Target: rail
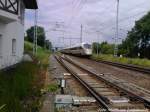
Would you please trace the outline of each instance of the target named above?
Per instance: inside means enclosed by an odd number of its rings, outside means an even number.
[[[105,109],[109,112],[109,108],[106,102],[107,102],[105,98],[97,93],[92,87],[91,87],[83,80],[73,71],[71,70],[69,66],[65,65],[63,61],[62,62],[62,58],[58,57],[55,55],[55,57],[59,63],[65,67],[67,71],[68,70],[82,85],[94,96],[92,97],[96,97],[95,98],[99,103],[100,104],[105,108],[103,109]]]
[[[140,72],[148,74],[150,74],[150,68],[145,68],[141,67],[128,64],[123,64],[116,62],[107,61],[99,60],[91,59],[93,60],[97,62],[98,62],[110,65],[115,66],[122,68],[128,69]]]
[[[119,90],[121,90],[125,93],[127,93],[136,99],[140,101],[144,102],[147,107],[150,108],[150,100],[148,96],[147,98],[146,95],[149,95],[150,96],[148,92],[143,90],[141,91],[139,91],[139,93],[135,93],[138,92],[136,89],[131,88],[133,87],[129,87],[129,84],[121,81],[121,83],[119,80],[115,80],[115,79],[109,77],[101,76],[97,73],[96,72],[96,71],[89,69],[91,68],[87,68],[84,66],[80,66],[82,65],[77,62],[75,62],[71,59],[66,56],[65,57],[64,59],[67,61],[68,61],[78,67],[86,71],[91,74],[92,74],[101,80],[102,80],[110,85],[111,85]],[[145,96],[141,96],[141,94],[144,94]],[[134,91],[135,90],[137,91]]]

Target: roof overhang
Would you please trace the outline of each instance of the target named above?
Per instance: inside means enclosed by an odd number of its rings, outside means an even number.
[[[28,9],[38,9],[37,0],[23,0],[24,4],[25,4],[25,8]]]

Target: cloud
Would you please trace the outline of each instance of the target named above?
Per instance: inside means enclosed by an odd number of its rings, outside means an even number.
[[[72,38],[76,37],[79,38],[80,36],[80,25],[83,24],[83,40],[90,43],[96,41],[107,41],[112,42],[112,39],[115,35],[116,12],[116,8],[117,0],[43,0],[39,0],[38,2],[39,6],[38,17],[38,24],[44,27],[47,32],[46,31],[47,38],[53,42],[54,46],[63,46],[62,38],[59,37]],[[119,31],[119,37],[121,38],[125,38],[128,30],[129,30],[133,27],[136,20],[137,20],[147,13],[150,9],[150,7],[149,0],[120,0],[119,17],[119,29],[123,29]],[[26,29],[28,28],[34,24],[34,12],[32,11],[27,10],[26,13]],[[57,28],[56,23],[57,22],[63,23],[64,27],[61,26],[57,29],[65,31],[64,36],[62,32],[58,32],[50,31],[49,29]],[[70,44],[70,40],[66,39],[64,44],[68,45]],[[73,38],[71,44],[74,44],[80,40],[73,40]],[[101,33],[98,35],[95,31],[99,31]],[[100,39],[96,38],[99,36],[99,38]]]

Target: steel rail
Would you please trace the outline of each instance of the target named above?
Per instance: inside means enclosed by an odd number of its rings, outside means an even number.
[[[116,62],[106,61],[100,60],[90,59],[97,62],[106,64],[118,67],[132,70],[137,71],[143,73],[150,74],[150,68],[146,68],[133,65],[127,64],[123,64]]]
[[[72,61],[72,60],[65,56],[64,60],[68,61],[69,62],[82,69],[86,71],[91,74],[92,74],[98,78],[98,79],[102,80],[108,84],[118,89],[118,90],[122,90],[123,92],[128,94],[129,95],[133,96],[136,100],[141,101],[145,103],[145,107],[146,105],[149,109],[150,107],[150,101],[149,100],[142,97],[138,95],[133,92],[129,91],[125,88],[120,87],[118,84],[114,84],[113,82],[110,82],[104,78],[100,76],[99,75],[99,74],[95,72],[85,68]]]
[[[93,88],[88,85],[90,84],[88,84],[77,75],[74,71],[70,69],[70,67],[65,64],[62,60],[62,58],[58,57],[55,55],[56,60],[64,67],[65,67],[65,69],[71,73],[85,88],[89,91],[94,98],[98,101],[101,106],[104,106],[102,107],[108,111],[106,112],[110,112],[109,107],[107,103],[108,103],[105,98],[96,92]]]

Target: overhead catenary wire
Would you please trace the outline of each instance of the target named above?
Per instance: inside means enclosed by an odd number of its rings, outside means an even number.
[[[77,3],[76,7],[73,8],[72,15],[68,23],[68,26],[71,26],[73,19],[74,21],[75,15],[76,17],[78,12],[79,14],[79,11],[84,7],[81,5],[84,5],[84,1],[87,1],[85,0],[80,0],[78,4]]]
[[[119,22],[121,23],[130,19],[132,19],[138,16],[142,16],[139,14],[142,14],[146,12],[147,11],[143,11],[141,12],[140,12],[131,16],[128,16],[120,19]],[[103,30],[112,28],[115,23],[114,24],[108,25],[107,25],[100,30]]]
[[[80,1],[78,0],[79,2],[73,2],[76,5],[72,8],[72,14],[71,17],[68,23],[68,25],[67,26],[70,27],[72,23],[73,20],[74,20],[75,16],[77,16],[78,13],[80,12],[80,11],[83,7],[84,4],[85,4],[86,0],[80,0]],[[80,43],[83,40],[80,38]],[[68,31],[69,32],[69,31]],[[82,37],[82,36],[81,36]]]
[[[72,3],[72,7],[71,12],[72,10],[71,14],[71,18],[68,20],[67,21],[68,21],[66,25],[66,27],[70,27],[71,22],[72,24],[73,16],[75,15],[76,11],[78,8],[79,6],[80,8],[80,4],[82,3],[80,3],[82,0],[81,1],[77,0],[73,0]],[[68,32],[65,30],[64,28],[65,32]],[[66,20],[65,18],[64,21],[66,21]],[[65,35],[64,33],[63,36]]]
[[[74,0],[73,3],[74,8],[75,8],[72,14],[73,16],[70,20],[71,20],[71,24],[72,22],[75,17],[75,16],[77,13],[77,12],[81,11],[79,9],[81,8],[82,10],[83,2],[82,0],[81,1],[77,0]],[[106,29],[114,27],[114,24],[108,25],[107,24],[108,22],[107,21],[101,24],[102,28],[100,30],[102,31]],[[124,23],[123,22],[133,18],[137,16],[131,17],[133,16],[127,16],[129,17],[124,17],[119,20],[120,23]],[[140,5],[141,4],[137,5],[140,6]],[[108,9],[107,7],[106,10]],[[80,6],[80,4],[81,4],[81,5]],[[133,9],[134,9],[134,8],[133,7]],[[143,12],[144,12],[144,11],[143,10]],[[75,14],[73,14],[73,13],[74,13]],[[101,13],[100,12],[100,14],[101,14]],[[138,17],[138,14],[137,15]]]
[[[144,12],[146,11],[144,11],[139,13],[138,13],[132,16],[128,16],[120,19],[119,21],[120,23],[133,18],[134,17]],[[112,35],[107,34],[103,32],[102,31],[106,29],[101,29],[101,35],[102,34],[106,36],[107,36],[111,37]],[[82,30],[86,33],[94,33],[96,32],[91,32],[86,30]],[[113,26],[114,25],[110,25],[110,27],[108,26],[107,25],[107,29],[110,28],[114,27]],[[74,33],[76,33],[75,30]],[[119,34],[118,33],[118,35],[119,35]],[[111,27],[111,26],[112,26],[112,27]]]
[[[97,23],[101,26],[106,26],[101,28],[105,29],[103,28],[109,28],[110,25],[106,25],[113,22],[109,22],[113,20],[114,19],[110,19],[107,21],[103,21],[105,22]],[[137,4],[133,7],[127,10],[130,10],[131,13],[131,10],[135,9],[137,7],[141,6],[146,2],[142,2],[144,3]],[[105,8],[107,9],[103,9],[105,10],[98,14],[102,14],[100,15],[105,14],[106,11],[112,8]],[[122,20],[119,20],[119,23],[121,21],[122,23]],[[128,16],[129,17],[133,18],[134,17]],[[144,11],[142,12],[141,13],[144,13]],[[135,16],[139,14],[140,13],[137,14]],[[145,11],[145,12],[146,12],[147,11]]]
[[[121,23],[128,20],[133,18],[139,15],[139,14],[143,14],[145,11],[138,13],[134,15],[125,17],[120,19],[119,22],[120,23]],[[112,28],[113,27],[115,23],[114,24],[107,26],[105,26],[107,27],[99,30],[101,30],[101,34],[102,32],[104,35],[108,35],[103,32],[102,31],[106,29]],[[84,32],[89,33],[94,33],[96,32],[91,32],[83,30]],[[109,36],[110,36],[110,35],[109,34]]]
[[[122,22],[126,20],[126,18],[122,18],[125,20],[119,20],[119,22]],[[138,6],[140,6],[140,4],[135,5]],[[132,17],[126,17],[130,19]],[[103,23],[100,25],[104,24],[105,26],[105,23]],[[139,14],[139,13],[138,12],[138,14]],[[109,24],[109,26],[110,26],[110,25]],[[113,25],[112,24],[112,26],[113,26]],[[104,29],[104,28],[103,27],[103,29]]]
[[[110,10],[111,8],[112,10],[112,5],[115,3],[113,3],[109,5],[104,8],[99,14],[100,15],[103,17],[103,13],[104,15],[108,13],[105,12]],[[130,11],[136,8],[137,7],[141,6],[146,3],[144,2],[140,3],[139,3],[135,5],[133,5],[135,6],[127,10],[129,10]],[[107,22],[112,20],[113,19],[110,19],[107,21],[105,21],[97,24],[101,25],[99,26],[106,26],[106,24],[109,23]],[[102,1],[104,0],[100,0]],[[104,5],[103,4],[103,6],[104,6]],[[114,17],[114,19],[115,19],[115,18]]]

